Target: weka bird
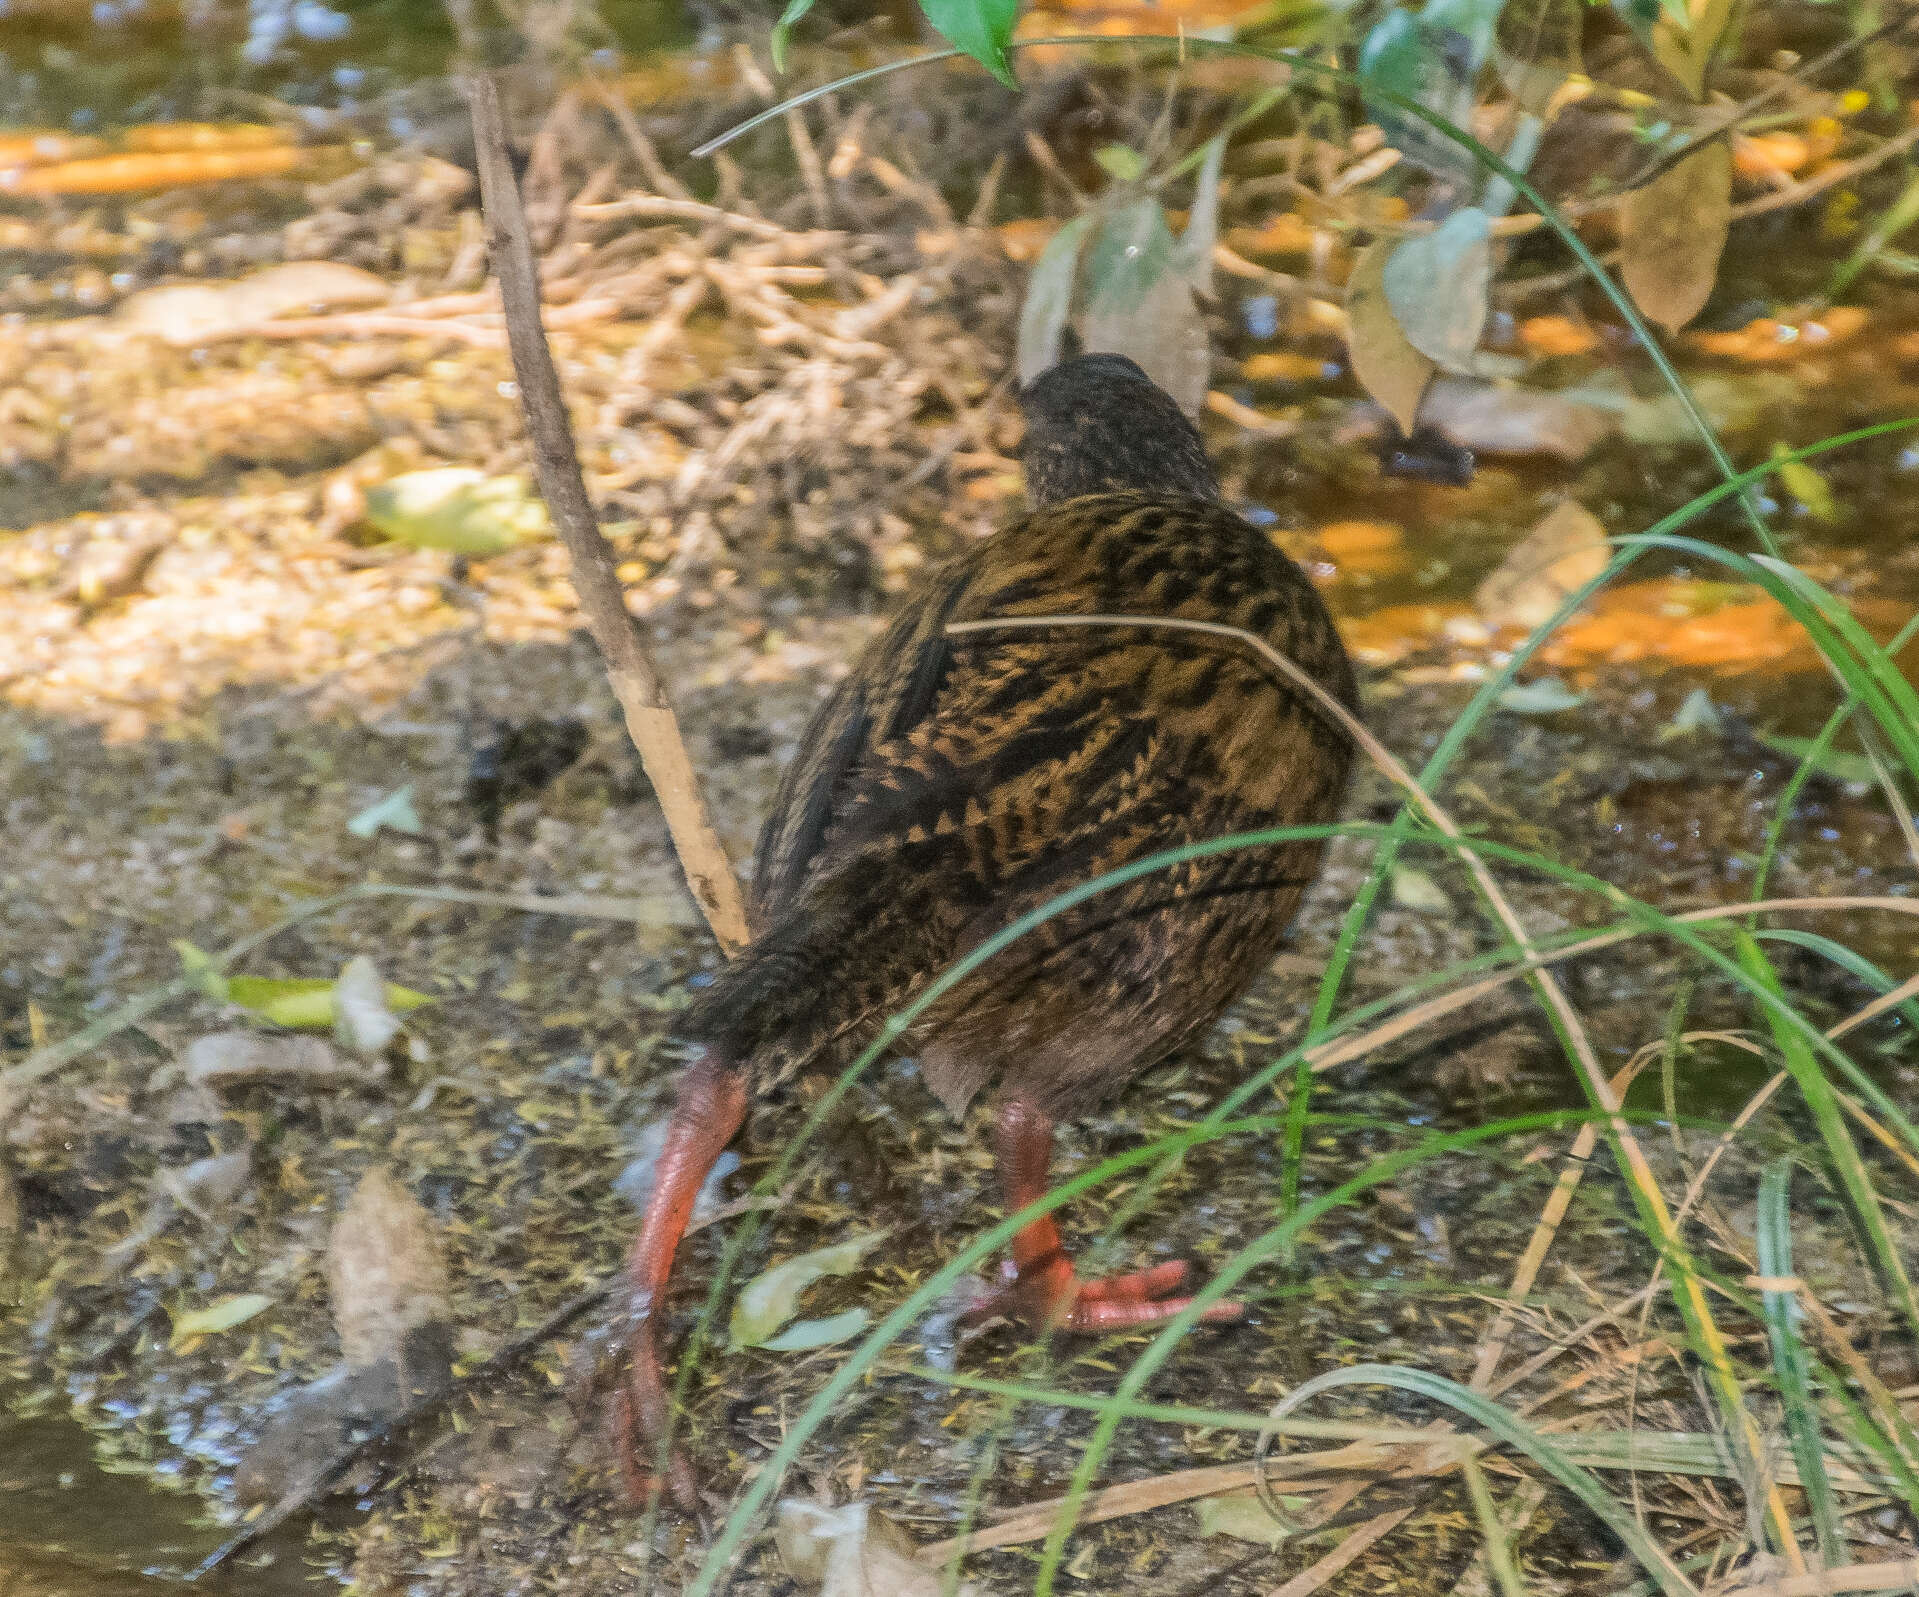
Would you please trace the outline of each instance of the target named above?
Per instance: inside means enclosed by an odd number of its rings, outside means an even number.
[[[1056,367],[1026,387],[1024,464],[1032,509],[927,579],[814,717],[761,835],[756,860],[757,937],[684,1014],[678,1032],[693,1048],[630,1267],[632,1323],[617,1428],[630,1489],[643,1494],[667,1417],[654,1320],[698,1187],[755,1099],[874,1027],[944,966],[1059,892],[1151,852],[1239,831],[1332,819],[1349,773],[1348,735],[1241,642],[1162,628],[1104,625],[949,634],[952,622],[1062,614],[1132,614],[1226,623],[1264,638],[1350,706],[1356,697],[1350,664],[1326,611],[1301,570],[1224,504],[1198,434],[1173,402],[1127,358],[1092,354]],[[1010,1213],[1044,1194],[1056,1118],[1089,1107],[1206,1028],[1272,959],[1320,856],[1317,842],[1222,853],[1145,876],[1045,922],[939,1001],[909,1037],[929,1086],[956,1115],[990,1082],[999,1088],[996,1143],[1003,1200]],[[1179,1312],[1183,1262],[1099,1283],[1078,1280],[1051,1217],[1019,1233],[1003,1305],[1045,1328],[1098,1331],[1147,1323]],[[693,1478],[677,1456],[664,1485],[690,1506]]]

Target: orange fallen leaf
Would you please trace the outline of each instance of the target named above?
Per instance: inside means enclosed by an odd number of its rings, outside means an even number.
[[[1350,650],[1365,664],[1388,665],[1442,637],[1451,623],[1474,620],[1470,607],[1457,601],[1394,605],[1339,621],[1339,628]]]
[[[1296,212],[1285,212],[1276,216],[1260,228],[1239,227],[1229,231],[1225,241],[1235,252],[1252,257],[1308,254],[1315,246],[1316,230]]]
[[[1527,319],[1520,324],[1517,331],[1521,343],[1530,354],[1542,357],[1583,355],[1598,347],[1598,337],[1587,324],[1562,315],[1546,315]]]
[[[1343,521],[1317,528],[1314,535],[1320,551],[1333,565],[1341,577],[1376,577],[1396,574],[1408,570],[1411,564],[1400,529],[1390,524],[1364,521]]]
[[[263,124],[233,124],[192,122],[147,124],[129,129],[121,140],[129,151],[145,153],[199,152],[267,149],[288,145],[290,141],[283,129]]]
[[[1783,363],[1826,348],[1858,333],[1870,319],[1867,310],[1856,306],[1833,306],[1817,316],[1798,321],[1781,321],[1768,317],[1758,318],[1736,330],[1716,332],[1696,331],[1686,335],[1688,343],[1705,353],[1750,364]]]
[[[1396,526],[1388,523],[1357,520],[1332,522],[1314,530],[1319,547],[1331,558],[1340,561],[1390,551],[1401,551],[1404,546],[1403,532]]]
[[[71,135],[56,130],[24,129],[0,134],[0,169],[41,165],[73,160],[97,154],[106,149],[105,142],[97,138]]]
[[[1242,363],[1241,372],[1246,380],[1256,382],[1317,382],[1337,374],[1337,368],[1322,358],[1287,352],[1266,352],[1250,356]]]
[[[1800,625],[1783,606],[1755,586],[1679,579],[1624,584],[1599,594],[1588,612],[1571,620],[1541,649],[1540,660],[1559,669],[1646,661],[1731,672],[1764,671],[1782,674],[1823,670],[1819,655]],[[1910,611],[1883,600],[1855,606],[1862,624],[1882,639],[1889,637]]]
[[[994,229],[1003,250],[1010,260],[1022,263],[1038,259],[1060,224],[1048,218],[1026,218],[1007,222]]]
[[[1790,131],[1778,130],[1754,135],[1735,135],[1733,139],[1733,170],[1741,177],[1761,180],[1797,172],[1812,158],[1808,139]]]
[[[137,153],[96,157],[37,167],[0,169],[0,193],[44,196],[125,193],[240,179],[278,176],[293,170],[305,152],[289,144],[260,149],[203,152]]]

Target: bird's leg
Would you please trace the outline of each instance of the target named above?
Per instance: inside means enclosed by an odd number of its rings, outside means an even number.
[[[667,1430],[669,1408],[657,1346],[655,1322],[676,1251],[688,1224],[701,1187],[717,1159],[742,1124],[747,1100],[746,1077],[708,1056],[691,1067],[679,1081],[675,1106],[641,1227],[629,1251],[626,1268],[630,1288],[625,1373],[615,1397],[615,1442],[628,1495],[635,1504],[645,1504],[654,1489],[659,1445]],[[666,1462],[664,1487],[675,1503],[689,1511],[698,1506],[694,1478],[686,1459],[675,1449]]]
[[[1014,1236],[1011,1261],[1003,1268],[1009,1283],[974,1312],[977,1318],[1005,1312],[1047,1330],[1098,1333],[1153,1323],[1175,1316],[1189,1305],[1191,1298],[1167,1296],[1183,1284],[1190,1270],[1185,1261],[1170,1261],[1140,1272],[1085,1283],[1077,1278],[1051,1214],[1030,1222]],[[1033,1098],[1013,1092],[1002,1099],[995,1128],[995,1143],[1004,1201],[1009,1214],[1025,1207],[1047,1192],[1055,1122]],[[1223,1302],[1209,1306],[1201,1317],[1210,1322],[1237,1320],[1245,1312],[1238,1303]]]

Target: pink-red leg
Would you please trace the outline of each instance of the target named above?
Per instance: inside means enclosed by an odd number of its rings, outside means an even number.
[[[742,1073],[704,1058],[681,1077],[665,1144],[656,1167],[655,1184],[626,1265],[630,1287],[625,1374],[615,1398],[615,1443],[629,1499],[643,1505],[655,1490],[659,1444],[668,1429],[669,1405],[658,1352],[654,1318],[700,1189],[718,1157],[741,1126],[747,1102],[747,1083]],[[698,1506],[694,1477],[685,1457],[675,1449],[667,1461],[663,1488],[677,1505],[689,1512]]]
[[[1088,1282],[1078,1280],[1051,1215],[1032,1221],[1014,1236],[1008,1285],[982,1305],[976,1315],[1011,1314],[1044,1330],[1101,1333],[1155,1323],[1179,1314],[1192,1299],[1168,1296],[1184,1284],[1190,1269],[1184,1261],[1171,1261],[1134,1273]],[[1053,1146],[1054,1121],[1033,1099],[1014,1092],[1002,1100],[994,1133],[1003,1198],[1009,1213],[1025,1207],[1046,1193]],[[1207,1322],[1230,1322],[1243,1316],[1243,1305],[1226,1301],[1207,1307],[1202,1316]]]

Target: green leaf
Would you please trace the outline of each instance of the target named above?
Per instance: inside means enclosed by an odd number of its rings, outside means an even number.
[[[1068,321],[1081,247],[1094,219],[1090,212],[1066,223],[1049,241],[1029,277],[1017,335],[1017,366],[1021,384],[1030,382],[1058,361],[1063,333]]]
[[[962,52],[974,58],[1009,88],[1018,89],[1006,52],[1017,16],[1018,0],[921,0],[923,11],[936,30]]]
[[[866,1254],[892,1234],[889,1230],[864,1234],[835,1245],[807,1252],[763,1272],[747,1283],[736,1300],[729,1325],[731,1342],[735,1348],[765,1346],[794,1317],[804,1290],[825,1276],[850,1274],[859,1268]]]
[[[1836,519],[1837,507],[1830,487],[1823,475],[1808,463],[1792,457],[1789,447],[1781,441],[1775,441],[1771,457],[1778,465],[1778,476],[1781,483],[1815,520],[1830,522]]]
[[[1395,317],[1414,348],[1445,369],[1468,373],[1487,315],[1491,272],[1490,215],[1476,207],[1464,207],[1448,216],[1433,232],[1405,239],[1386,261],[1383,273],[1384,291]]]
[[[796,1352],[809,1351],[847,1341],[863,1332],[869,1322],[869,1312],[863,1307],[855,1307],[833,1317],[798,1321],[759,1345],[771,1351]]]
[[[227,977],[225,998],[274,1024],[291,1029],[331,1030],[336,1022],[335,981],[327,978],[267,978],[251,976]],[[402,1014],[434,1001],[429,995],[387,982],[383,991],[387,1008]]]
[[[813,0],[790,0],[773,28],[770,39],[771,58],[776,71],[783,73],[786,69],[786,51],[791,29],[812,10]]]
[[[1571,691],[1559,677],[1549,675],[1506,690],[1499,695],[1498,702],[1503,709],[1522,714],[1551,714],[1573,709],[1584,703],[1587,695]]]
[[[184,975],[191,980],[202,994],[218,1002],[228,1001],[230,981],[223,976],[214,959],[189,941],[176,939],[172,945],[180,957]]]
[[[1119,182],[1137,182],[1146,170],[1146,159],[1129,145],[1115,142],[1102,146],[1094,152],[1094,159],[1107,174]]]
[[[364,839],[372,838],[382,827],[410,835],[420,835],[424,830],[413,801],[411,784],[407,784],[385,795],[350,818],[345,825],[353,836]]]
[[[1799,1327],[1802,1312],[1795,1291],[1790,1287],[1761,1290],[1761,1303],[1792,1449],[1825,1567],[1837,1568],[1849,1562],[1835,1494],[1825,1466],[1825,1452],[1811,1384],[1811,1363]],[[1755,1225],[1759,1276],[1783,1282],[1792,1277],[1790,1188],[1792,1159],[1782,1156],[1766,1167],[1760,1184]]]
[[[243,1324],[273,1306],[275,1299],[259,1294],[244,1294],[223,1299],[203,1308],[173,1315],[169,1348],[177,1350],[194,1338],[225,1332]]]
[[[1577,1498],[1618,1536],[1667,1597],[1698,1597],[1696,1589],[1666,1553],[1641,1527],[1631,1510],[1586,1469],[1569,1459],[1561,1449],[1561,1438],[1549,1436],[1507,1410],[1461,1384],[1423,1370],[1364,1363],[1323,1373],[1294,1389],[1271,1412],[1275,1421],[1285,1418],[1322,1392],[1348,1386],[1378,1383],[1448,1405],[1505,1444],[1523,1452]]]
[[[476,559],[492,557],[551,532],[544,505],[518,476],[489,476],[471,468],[445,467],[407,473],[366,490],[366,520],[391,539],[417,547],[441,549]]]
[[[1877,782],[1877,775],[1870,760],[1863,754],[1828,748],[1817,752],[1814,739],[1788,735],[1757,732],[1758,741],[1795,761],[1810,762],[1816,772],[1828,778],[1862,790],[1871,788]]]

